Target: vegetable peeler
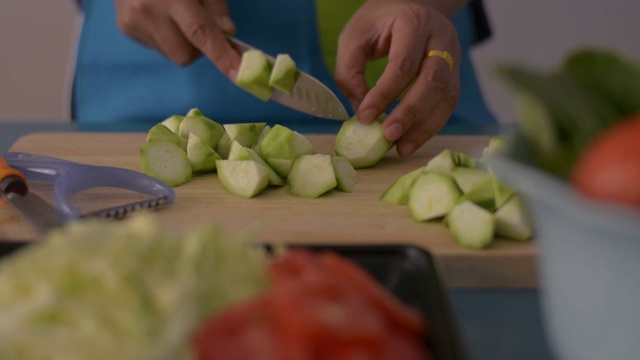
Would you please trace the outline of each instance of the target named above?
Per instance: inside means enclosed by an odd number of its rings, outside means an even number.
[[[87,217],[120,218],[131,212],[143,209],[151,209],[174,202],[175,192],[170,186],[146,174],[127,169],[83,164],[48,156],[17,152],[8,152],[0,155],[0,196],[14,205],[43,233],[70,220]],[[73,195],[82,191],[101,187],[106,187],[124,189],[148,195],[153,198],[82,214],[81,210],[73,205],[70,200]],[[53,185],[53,206],[28,190],[27,181],[41,182]],[[6,165],[2,159],[6,160]]]

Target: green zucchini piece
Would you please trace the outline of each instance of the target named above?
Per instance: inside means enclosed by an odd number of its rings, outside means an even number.
[[[221,137],[218,143],[218,145],[216,149],[216,152],[220,155],[222,159],[228,159],[230,150],[231,149],[232,141],[228,134],[225,132]]]
[[[415,221],[426,221],[444,217],[456,204],[462,193],[452,177],[446,174],[435,171],[426,171],[415,178],[409,194],[408,204],[412,216]]]
[[[196,173],[213,172],[216,168],[216,160],[222,159],[220,155],[216,151],[203,141],[200,137],[193,133],[190,133],[187,144],[187,156],[193,172]]]
[[[315,150],[313,146],[305,136],[282,125],[276,125],[269,130],[260,143],[259,150],[259,154],[264,158],[294,159],[301,155],[315,154]]]
[[[257,162],[265,167],[269,172],[269,185],[274,185],[278,186],[285,185],[286,181],[263,159],[252,149],[247,147],[242,146],[239,142],[234,141],[232,144],[228,159],[231,160],[252,160]]]
[[[274,63],[269,80],[269,85],[276,89],[288,94],[291,93],[296,82],[298,73],[295,61],[287,54],[278,54]]]
[[[533,231],[533,227],[528,214],[519,196],[514,194],[499,208],[495,211],[496,225],[496,235],[508,239],[520,241],[526,241],[531,238]]]
[[[265,161],[281,176],[284,178],[288,177],[288,175],[291,169],[294,159],[271,158],[267,158]]]
[[[170,186],[175,187],[184,184],[192,179],[192,169],[187,154],[184,149],[172,142],[152,140],[145,143],[140,149],[141,165],[141,170],[146,174],[166,183]]]
[[[266,55],[261,50],[248,50],[242,54],[241,62],[235,82],[240,87],[262,100],[267,101],[272,95],[273,89],[269,84],[269,80],[271,72],[271,65]]]
[[[161,124],[165,126],[171,131],[176,134],[179,134],[179,130],[180,124],[184,118],[184,116],[176,115],[172,115],[166,119],[161,122]]]
[[[200,137],[203,141],[213,149],[217,149],[220,140],[225,132],[224,128],[218,123],[202,115],[189,115],[184,117],[180,125],[179,135],[184,138],[188,138],[189,133],[193,133]]]
[[[380,162],[393,146],[395,144],[384,137],[382,126],[382,121],[386,118],[386,114],[381,114],[377,119],[368,124],[362,124],[356,116],[353,117],[343,123],[336,137],[335,147],[334,148],[336,155],[347,158],[355,169],[364,168],[373,166]]]
[[[224,124],[223,126],[226,132],[232,141],[237,141],[241,146],[252,148],[257,142],[264,128],[267,124],[264,122],[260,122],[258,123],[246,123]]]
[[[151,128],[147,133],[146,142],[154,140],[155,141],[166,141],[174,143],[182,148],[186,150],[187,143],[186,139],[181,137],[169,129],[168,127],[161,123],[158,123]]]
[[[399,205],[406,205],[408,202],[409,195],[411,187],[415,179],[421,174],[426,171],[424,167],[419,168],[414,170],[401,176],[392,183],[385,191],[381,196],[381,200],[392,204]]]
[[[251,198],[259,194],[268,186],[269,178],[269,171],[261,164],[252,160],[217,160],[216,164],[218,176],[223,186],[230,194],[245,198]]]
[[[330,155],[320,154],[314,154],[312,155],[302,155],[296,158],[293,163],[287,180],[289,185],[289,190],[292,195],[307,198],[316,198],[337,187],[337,182]]]
[[[343,157],[339,156],[332,156],[331,159],[337,183],[336,188],[337,190],[345,192],[352,192],[357,180],[357,173],[355,169],[347,159]]]
[[[451,174],[452,170],[457,167],[452,151],[448,149],[444,149],[439,153],[428,161],[425,168],[429,171],[435,171],[440,172],[446,174]]]
[[[452,235],[461,246],[472,249],[482,249],[488,247],[493,243],[496,226],[496,221],[493,214],[487,210],[470,201],[464,201],[453,207],[446,217],[446,223],[450,230]]]

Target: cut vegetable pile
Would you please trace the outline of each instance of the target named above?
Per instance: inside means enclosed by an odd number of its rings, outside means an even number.
[[[333,190],[351,193],[356,183],[357,177],[356,168],[375,166],[388,152],[393,145],[383,137],[381,123],[385,115],[368,125],[362,125],[355,116],[344,123],[336,137],[335,150],[336,155],[318,154],[313,146],[305,136],[282,125],[269,126],[265,123],[242,123],[221,125],[205,116],[197,109],[191,109],[186,116],[173,115],[149,129],[145,143],[140,150],[141,168],[143,172],[175,187],[191,181],[196,175],[216,172],[224,188],[231,194],[246,198],[255,197],[271,186],[277,187],[288,185],[291,195],[309,198],[317,198]]]
[[[397,205],[407,205],[413,219],[418,222],[431,221],[442,221],[450,230],[452,235],[461,246],[473,249],[482,249],[491,246],[496,238],[502,238],[520,241],[528,241],[532,235],[532,225],[526,210],[517,194],[498,180],[482,161],[477,161],[467,154],[446,149],[427,162],[424,166],[403,175],[390,185],[380,197],[382,201]],[[503,139],[493,137],[484,151],[485,155],[503,146]]]
[[[222,125],[204,116],[198,109],[192,109],[184,117],[173,115],[150,129],[145,143],[140,151],[142,171],[172,186],[178,186],[188,182],[195,176],[206,173],[216,172],[223,186],[229,193],[240,197],[251,198],[259,194],[270,186],[282,186],[288,184],[292,195],[310,198],[316,198],[334,189],[345,192],[351,192],[356,183],[357,175],[355,169],[348,160],[340,156],[317,154],[313,146],[305,136],[282,125],[269,126],[265,123],[243,123]]]

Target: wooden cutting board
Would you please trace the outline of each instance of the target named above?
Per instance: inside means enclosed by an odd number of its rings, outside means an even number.
[[[487,136],[436,136],[410,158],[399,158],[393,149],[375,168],[358,170],[358,181],[352,194],[334,191],[315,199],[298,198],[289,194],[287,187],[269,188],[256,198],[244,199],[230,195],[222,187],[215,173],[197,176],[190,182],[176,188],[176,200],[173,204],[156,210],[155,214],[165,223],[175,227],[184,227],[204,222],[215,221],[232,230],[254,225],[259,228],[256,241],[304,244],[387,244],[416,245],[431,252],[440,266],[447,286],[454,288],[524,288],[537,286],[535,263],[536,251],[534,242],[520,243],[500,239],[489,249],[481,251],[464,249],[457,245],[446,227],[437,222],[414,222],[407,207],[388,204],[379,200],[380,196],[393,181],[403,174],[424,165],[431,158],[446,148],[478,157],[488,140]],[[140,171],[139,150],[145,139],[145,133],[44,132],[31,134],[19,139],[10,150],[53,156],[88,164],[114,166]],[[38,235],[16,210],[6,204],[0,204],[0,239],[25,240],[37,239]],[[73,198],[75,204],[86,210],[102,208],[131,201],[132,194],[112,189],[104,189],[80,194]],[[335,135],[306,135],[319,153],[332,154]],[[50,186],[35,184],[31,188],[45,197],[50,196]]]

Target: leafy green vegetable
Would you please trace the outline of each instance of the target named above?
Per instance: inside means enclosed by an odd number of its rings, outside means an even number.
[[[625,116],[640,111],[640,69],[633,63],[612,52],[595,49],[583,49],[570,54],[558,70],[547,72],[536,71],[515,65],[502,66],[498,68],[499,75],[515,89],[519,126],[519,138],[527,143],[522,145],[530,149],[533,164],[562,177],[566,178],[570,175],[576,161],[587,145],[600,133]]]
[[[207,317],[231,304],[263,292],[269,286],[266,273],[267,257],[262,249],[248,245],[248,236],[226,233],[214,225],[195,227],[179,235],[168,230],[148,214],[139,214],[127,220],[116,222],[87,220],[73,224],[52,233],[42,242],[32,245],[0,263],[0,359],[190,359],[190,337],[195,328]]]

